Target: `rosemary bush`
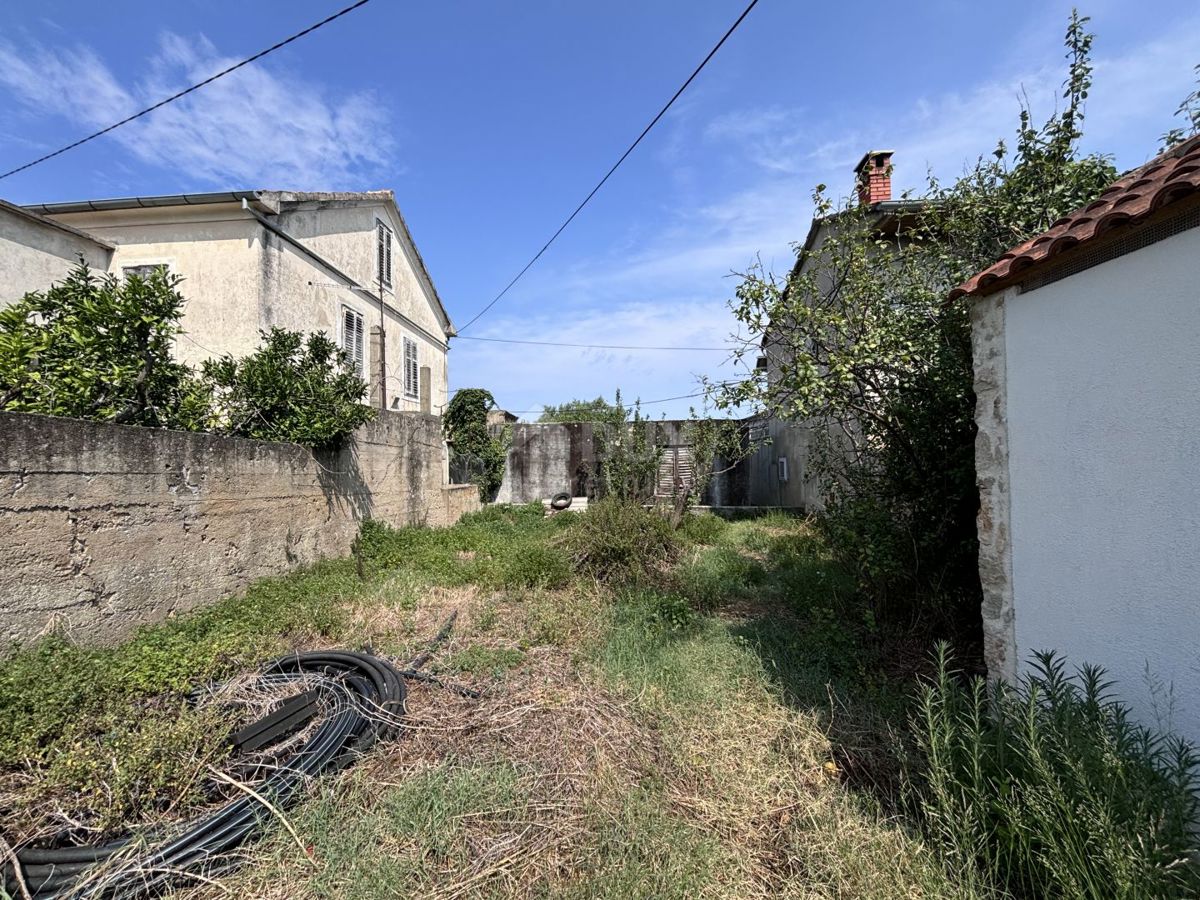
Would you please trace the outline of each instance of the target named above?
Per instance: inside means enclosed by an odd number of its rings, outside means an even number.
[[[1062,659],[1051,652],[1032,656],[1028,673],[1014,686],[989,686],[979,677],[966,682],[955,670],[947,647],[940,647],[936,678],[921,690],[913,722],[922,769],[914,784],[923,822],[954,873],[986,895],[999,891],[1002,896],[1072,898],[1179,898],[1200,896],[1200,868],[1197,864],[1200,757],[1191,745],[1133,722],[1101,668],[1086,665],[1069,674]]]

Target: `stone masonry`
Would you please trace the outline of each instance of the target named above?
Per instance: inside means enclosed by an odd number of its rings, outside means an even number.
[[[1010,525],[1005,333],[1005,304],[1020,289],[1010,289],[974,300],[971,309],[972,348],[976,402],[976,475],[980,501],[977,525],[979,544],[979,570],[983,594],[982,609],[985,659],[990,679],[1015,680],[1017,660],[1016,656]]]

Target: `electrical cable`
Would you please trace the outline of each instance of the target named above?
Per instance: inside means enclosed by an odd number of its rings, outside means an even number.
[[[695,393],[673,397],[641,401],[636,401],[629,406],[643,406],[664,403],[684,399],[689,399],[706,395],[708,391],[701,391]],[[545,411],[544,407],[536,409],[520,410],[505,410],[505,411],[516,414],[541,413]]]
[[[574,219],[592,199],[684,92],[757,4],[759,0],[752,0],[749,4],[682,85],[583,200],[558,228],[545,244],[503,289],[500,293],[463,326],[458,329],[460,335],[499,302],[549,248]]]
[[[449,636],[456,617],[451,615],[428,646],[402,669],[371,653],[334,650],[292,654],[265,664],[256,682],[259,687],[297,686],[298,691],[265,716],[239,730],[229,741],[235,751],[259,750],[299,732],[315,717],[320,720],[305,742],[273,767],[255,766],[270,772],[242,796],[174,833],[157,832],[120,838],[100,845],[18,849],[15,857],[32,900],[120,900],[165,892],[170,886],[188,882],[189,876],[203,876],[231,865],[228,852],[263,829],[273,812],[289,808],[300,800],[310,779],[349,766],[376,743],[398,738],[406,719],[407,679],[441,686],[469,697],[479,697],[478,691],[444,682],[419,670]],[[21,896],[11,864],[3,866],[0,883],[10,896]]]
[[[457,335],[456,339],[498,343],[590,349],[619,350],[672,351],[715,352],[729,352],[727,347],[664,346],[630,345],[603,345],[527,340],[491,338]]]
[[[56,157],[114,130],[175,101],[301,38],[366,4],[370,0],[356,0],[358,1],[291,36],[157,103],[72,143],[0,175],[1,180]]]

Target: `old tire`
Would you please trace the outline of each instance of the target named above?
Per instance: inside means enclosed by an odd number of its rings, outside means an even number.
[[[561,511],[570,507],[572,502],[572,496],[566,492],[559,492],[553,496],[550,502],[551,507],[557,511]]]

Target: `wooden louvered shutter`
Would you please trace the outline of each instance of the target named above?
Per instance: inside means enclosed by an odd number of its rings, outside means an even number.
[[[694,484],[695,478],[691,447],[684,446],[676,448],[676,469],[675,473],[676,483],[680,492],[690,492]]]
[[[342,345],[348,357],[352,368],[360,378],[364,376],[364,328],[362,315],[351,309],[343,307],[343,316]]]
[[[417,398],[419,394],[419,367],[416,342],[406,337],[403,341],[404,353],[404,384],[406,397]]]
[[[662,497],[676,496],[691,491],[695,478],[691,446],[672,446],[665,450],[658,469],[656,485],[656,495]]]
[[[382,284],[390,286],[392,282],[392,232],[383,222],[377,221],[377,268],[379,280]]]

